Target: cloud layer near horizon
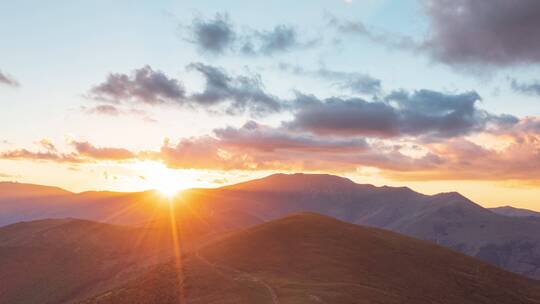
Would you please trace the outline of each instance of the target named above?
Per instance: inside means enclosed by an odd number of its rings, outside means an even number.
[[[394,179],[415,180],[520,180],[532,183],[540,183],[540,132],[540,119],[531,117],[522,119],[508,128],[493,130],[470,137],[458,136],[443,141],[422,143],[412,140],[389,141],[384,139],[357,137],[351,138],[319,136],[313,136],[308,133],[291,133],[285,129],[267,126],[251,121],[239,128],[228,127],[215,130],[213,135],[184,138],[175,143],[165,140],[159,150],[137,152],[115,147],[99,147],[84,141],[71,141],[72,152],[59,152],[52,143],[40,142],[41,150],[14,149],[0,153],[0,158],[80,164],[105,161],[118,162],[132,162],[148,160],[162,162],[171,168],[217,170],[260,170],[353,172],[366,168],[376,168],[380,174]]]

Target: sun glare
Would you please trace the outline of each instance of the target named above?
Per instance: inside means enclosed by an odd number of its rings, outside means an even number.
[[[160,194],[168,198],[172,198],[176,196],[182,188],[177,185],[165,183],[161,185],[157,185],[155,188]]]
[[[131,164],[132,168],[136,170],[141,177],[141,183],[145,189],[155,189],[162,195],[167,198],[172,198],[178,195],[179,192],[187,188],[192,187],[190,177],[177,170],[173,170],[166,167],[163,164],[151,162],[139,162],[141,163]]]

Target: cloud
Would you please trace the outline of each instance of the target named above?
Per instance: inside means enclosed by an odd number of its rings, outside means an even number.
[[[263,151],[278,151],[288,150],[320,152],[330,151],[335,152],[349,152],[360,151],[368,148],[366,141],[362,139],[343,139],[321,138],[306,134],[294,134],[281,129],[277,129],[259,124],[254,121],[250,121],[240,128],[229,128],[217,129],[214,131],[222,146]]]
[[[540,96],[540,81],[535,81],[527,83],[523,83],[516,80],[517,79],[512,79],[510,83],[512,90],[516,92],[525,94],[529,95]]]
[[[37,143],[46,150],[34,152],[20,149],[0,153],[1,158],[49,161],[61,163],[81,163],[85,162],[150,160],[162,162],[171,168],[215,170],[270,170],[303,171],[354,172],[365,167],[377,169],[380,175],[395,179],[410,180],[513,180],[540,184],[540,117],[527,117],[503,128],[484,130],[469,136],[458,136],[439,141],[426,142],[414,137],[395,140],[342,136],[317,136],[304,132],[292,132],[282,127],[273,127],[250,121],[240,128],[228,127],[214,130],[213,136],[203,136],[180,139],[176,144],[167,139],[158,150],[133,152],[122,148],[100,147],[85,141],[71,143],[74,150],[70,152],[59,152],[54,145],[48,148],[49,143]]]
[[[225,104],[226,112],[230,114],[236,114],[248,111],[254,114],[259,115],[271,113],[280,111],[282,107],[281,101],[276,97],[265,92],[260,76],[256,75],[250,76],[230,76],[224,69],[201,63],[193,63],[188,66],[188,70],[194,70],[202,74],[205,80],[205,87],[202,92],[194,93],[190,95],[189,99],[200,105],[209,107],[221,104]]]
[[[187,28],[192,36],[187,38],[188,41],[196,45],[200,51],[215,54],[221,54],[231,49],[236,39],[236,35],[233,26],[229,20],[228,15],[224,14],[216,14],[214,18],[206,20],[199,18],[195,18],[192,22],[191,26]]]
[[[169,140],[165,140],[159,152],[155,153],[148,153],[149,158],[162,161],[169,167],[173,168],[194,169],[214,169],[218,170],[245,169],[249,168],[248,161],[248,157],[243,155],[231,155],[220,148],[218,140],[209,136],[190,138],[180,140],[176,145],[172,145]]]
[[[292,26],[283,24],[276,25],[272,30],[258,30],[243,26],[241,31],[238,31],[227,15],[218,13],[213,18],[205,19],[198,17],[193,19],[191,25],[180,27],[186,34],[185,40],[195,45],[200,52],[204,53],[208,53],[216,56],[228,53],[239,55],[256,56],[271,56],[276,54],[305,49],[318,44],[319,38],[306,40],[301,38],[296,28]]]
[[[2,84],[13,87],[19,87],[20,85],[20,83],[12,77],[4,73],[0,70],[0,84]]]
[[[105,104],[107,105],[99,105],[92,107],[88,108],[83,106],[82,109],[85,113],[90,114],[108,115],[111,116],[119,116],[122,112],[117,106],[111,105]]]
[[[523,120],[507,132],[502,132],[493,138],[502,142],[502,147],[490,147],[465,138],[456,138],[443,142],[431,145],[427,147],[438,159],[437,165],[430,168],[419,166],[408,172],[391,172],[391,176],[403,179],[426,180],[454,180],[458,179],[465,180],[519,180],[540,183],[540,134],[538,127],[540,123],[538,118],[533,119],[537,129],[533,131],[528,124],[532,123],[530,118]],[[524,132],[527,128],[529,132]]]
[[[336,155],[346,155],[352,153],[360,153],[369,149],[369,145],[362,139],[328,139],[318,138],[308,134],[299,135],[262,125],[250,120],[240,128],[229,127],[215,130],[215,137],[207,136],[189,138],[180,140],[176,145],[171,144],[169,140],[165,141],[158,153],[145,153],[149,158],[162,161],[172,168],[226,170],[282,170],[315,168],[322,166],[330,168],[332,163],[336,163],[331,159]]]
[[[386,138],[404,136],[417,136],[428,139],[446,138],[465,135],[474,132],[482,131],[490,124],[499,125],[516,123],[517,119],[512,116],[495,116],[477,108],[476,103],[482,98],[475,92],[468,92],[457,94],[449,94],[427,90],[422,90],[411,92],[402,90],[392,92],[382,100],[369,102],[360,98],[346,98],[334,97],[322,100],[312,96],[299,94],[297,98],[298,109],[295,113],[292,121],[286,122],[285,126],[293,130],[306,131],[316,134],[325,135],[381,137]]]
[[[155,71],[149,66],[137,69],[130,75],[114,73],[109,75],[106,81],[92,88],[86,96],[103,104],[82,108],[83,112],[90,114],[98,114],[114,116],[125,114],[137,115],[152,121],[146,112],[134,107],[141,105],[159,106],[172,105],[194,109],[201,108],[213,113],[217,112],[232,115],[241,114],[247,112],[255,116],[282,111],[283,102],[278,98],[266,92],[260,76],[256,74],[252,75],[232,75],[222,68],[197,62],[190,64],[185,68],[189,71],[195,71],[203,76],[205,83],[203,90],[199,92],[187,92],[179,79],[171,78],[159,71]]]
[[[81,110],[86,114],[95,115],[101,115],[106,116],[117,117],[123,115],[128,115],[140,118],[145,122],[150,123],[154,123],[158,121],[152,117],[147,111],[135,108],[129,108],[125,109],[118,106],[119,105],[102,104],[98,105],[89,107],[85,106],[81,106]]]
[[[180,104],[184,102],[185,98],[185,90],[182,83],[178,79],[170,78],[160,71],[155,71],[148,65],[142,68],[134,70],[130,75],[118,73],[112,73],[108,75],[106,81],[93,87],[87,95],[91,98],[96,100],[114,104],[119,104],[124,102],[137,104],[138,103],[153,105],[166,104]]]
[[[24,148],[5,151],[0,153],[0,158],[3,159],[22,160],[43,161],[50,161],[60,163],[83,163],[108,160],[111,161],[120,161],[134,159],[138,156],[134,153],[124,148],[97,147],[88,142],[73,141],[69,144],[76,150],[71,152],[60,152],[52,142],[46,139],[42,139],[35,143],[42,148],[41,151],[32,151]]]
[[[419,142],[414,139],[399,141],[372,140],[368,143],[362,138],[352,139],[322,136],[314,137],[304,133],[298,134],[288,132],[284,129],[265,126],[252,121],[239,128],[230,127],[215,130],[216,137],[207,136],[182,140],[175,146],[166,140],[159,153],[154,155],[154,159],[163,161],[172,168],[187,168],[221,170],[297,170],[308,171],[353,172],[364,167],[378,168],[381,175],[396,179],[412,180],[519,180],[531,182],[540,181],[540,150],[540,119],[531,117],[522,120],[505,130],[501,129],[495,134],[481,133],[492,138],[487,141],[456,137],[438,142]],[[501,143],[494,146],[490,140],[495,140]],[[406,150],[417,150],[412,154]]]
[[[42,139],[36,143],[38,144],[46,150],[49,151],[55,151],[57,150],[56,147],[50,140],[46,139]]]
[[[316,70],[309,70],[297,65],[292,65],[285,63],[279,63],[279,69],[301,76],[305,76],[318,78],[330,81],[332,85],[344,90],[346,90],[356,94],[377,94],[381,92],[381,80],[374,78],[369,75],[355,72],[345,72],[332,70],[322,67]]]
[[[401,49],[416,52],[423,51],[424,47],[422,42],[418,42],[413,38],[409,36],[397,33],[390,32],[369,27],[360,21],[353,21],[336,17],[328,14],[328,26],[335,29],[340,36],[358,36],[363,37],[377,44],[382,45],[391,49]],[[342,41],[339,38],[338,41]]]
[[[518,0],[514,1],[498,0],[487,1],[465,0],[420,0],[423,10],[428,18],[429,27],[423,38],[415,38],[403,34],[390,32],[370,27],[359,21],[352,21],[329,15],[329,26],[333,27],[341,36],[352,35],[363,37],[373,42],[387,47],[391,49],[398,49],[425,54],[436,61],[464,70],[479,71],[488,68],[540,63],[540,40],[536,39],[540,34],[540,2],[535,0]]]
[[[313,46],[317,44],[319,39],[313,39],[306,41],[300,41],[298,32],[294,27],[286,25],[278,25],[269,31],[253,31],[251,35],[245,36],[243,38],[244,42],[241,48],[241,52],[246,55],[262,55],[271,56],[277,53],[283,53],[295,50],[305,49]]]
[[[425,10],[430,22],[430,33],[423,46],[431,52],[434,58],[448,64],[466,65],[470,64],[490,66],[506,66],[518,64],[539,63],[540,59],[540,32],[540,2],[536,0],[518,0],[514,1],[498,0],[485,1],[467,0],[447,0],[437,1],[424,1]]]
[[[79,156],[85,157],[94,160],[110,160],[114,161],[134,159],[136,157],[135,153],[123,148],[97,147],[92,144],[88,142],[82,142],[74,141],[71,143],[74,147]]]
[[[0,159],[23,160],[48,161],[63,163],[79,163],[84,162],[73,153],[64,154],[51,151],[32,151],[25,149],[14,149],[16,150],[11,150],[0,153]]]

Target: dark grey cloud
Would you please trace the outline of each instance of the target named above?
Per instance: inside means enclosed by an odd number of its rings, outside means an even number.
[[[319,39],[304,40],[300,39],[298,32],[294,27],[286,25],[278,25],[269,31],[252,31],[252,33],[243,36],[243,44],[240,49],[241,53],[248,55],[263,55],[270,56],[279,53],[283,53],[295,50],[305,49],[313,46],[318,43]]]
[[[19,82],[9,75],[4,73],[0,70],[0,84],[2,84],[13,87],[18,87],[20,86]]]
[[[482,98],[475,92],[469,92],[458,94],[449,94],[427,90],[422,90],[411,92],[402,90],[389,93],[383,100],[367,101],[360,98],[343,98],[335,97],[321,100],[313,96],[299,94],[296,101],[299,107],[292,120],[284,125],[294,130],[308,131],[316,134],[348,136],[393,137],[404,136],[417,136],[426,139],[449,138],[463,135],[482,130],[491,125],[510,125],[517,122],[516,118],[510,115],[500,116],[493,115],[476,107],[476,103]]]
[[[479,1],[475,0],[433,0],[424,2],[426,11],[430,21],[430,33],[424,44],[436,59],[449,64],[473,64],[503,66],[517,64],[540,63],[540,8],[540,1],[534,0],[516,0],[512,1],[502,0]]]
[[[191,63],[185,68],[189,71],[196,71],[203,76],[205,83],[203,90],[199,92],[187,92],[180,80],[170,77],[159,71],[155,71],[149,66],[134,70],[130,75],[118,73],[109,74],[105,82],[93,87],[87,94],[88,97],[102,103],[96,106],[87,107],[83,106],[82,110],[89,114],[99,114],[116,116],[122,114],[130,114],[148,118],[147,112],[136,108],[137,105],[150,105],[154,106],[173,105],[195,109],[201,108],[211,112],[223,113],[232,115],[237,114],[248,113],[257,116],[281,111],[284,103],[278,98],[266,92],[263,84],[259,75],[232,75],[222,68],[201,63]]]
[[[280,25],[275,27],[272,31],[267,31],[258,33],[259,39],[261,40],[261,44],[260,49],[262,53],[270,55],[279,52],[287,51],[291,49],[300,45],[300,43],[298,40],[296,31],[293,27],[282,25]]]
[[[214,18],[209,19],[195,18],[190,26],[186,26],[182,27],[186,35],[185,40],[195,45],[200,52],[216,55],[221,55],[227,53],[251,56],[271,56],[275,54],[288,52],[303,49],[314,46],[318,43],[319,39],[303,39],[300,35],[295,27],[283,24],[277,25],[272,30],[263,30],[253,29],[245,26],[239,31],[230,20],[227,14],[216,14]]]
[[[236,34],[232,24],[226,14],[216,14],[213,19],[207,19],[195,18],[192,22],[191,26],[187,28],[191,36],[185,39],[196,45],[200,51],[215,54],[221,54],[232,48],[236,38]]]
[[[298,75],[303,76],[314,77],[329,81],[331,85],[336,86],[341,89],[349,91],[356,94],[378,94],[381,90],[381,80],[375,78],[369,75],[361,73],[330,70],[324,67],[314,70],[309,70],[297,65],[292,65],[285,63],[279,63],[279,69]]]
[[[90,98],[109,103],[118,104],[124,102],[140,103],[153,105],[171,103],[183,103],[185,99],[185,90],[183,85],[178,79],[170,78],[160,71],[155,71],[148,65],[142,68],[134,70],[131,74],[113,73],[109,74],[105,82],[93,87],[88,94]]]
[[[472,0],[421,0],[424,11],[428,18],[429,26],[428,31],[423,38],[416,39],[410,36],[386,31],[370,27],[360,21],[352,21],[329,15],[329,25],[339,33],[340,37],[350,35],[360,36],[391,49],[401,49],[410,51],[414,53],[423,53],[435,60],[464,70],[481,71],[486,68],[535,63],[540,63],[540,31],[540,1],[534,0],[517,0],[513,1],[501,0],[482,1]]]
[[[510,82],[511,88],[516,92],[522,93],[530,95],[540,96],[540,81],[535,81],[524,83],[525,82],[520,82],[513,78]]]
[[[262,125],[254,121],[250,121],[240,128],[236,128],[230,127],[213,130],[222,145],[226,147],[233,147],[245,150],[251,149],[270,152],[278,150],[289,150],[319,152],[331,151],[334,152],[348,152],[364,150],[368,148],[368,145],[364,139],[348,139],[322,138],[306,134],[295,134],[283,129],[272,128],[267,126]]]
[[[265,92],[261,79],[258,75],[248,76],[231,76],[223,69],[213,66],[200,63],[193,63],[188,66],[188,70],[195,70],[202,74],[205,80],[205,86],[204,91],[192,94],[189,98],[198,104],[206,106],[224,105],[226,113],[233,114],[237,114],[247,111],[257,115],[267,114],[280,111],[282,108],[282,104],[281,100],[274,96]]]

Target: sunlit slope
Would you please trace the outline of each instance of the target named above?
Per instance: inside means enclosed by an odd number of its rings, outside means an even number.
[[[227,223],[223,223],[219,217],[207,216],[185,210],[177,213],[170,212],[167,218],[155,219],[135,227],[120,226],[75,219],[52,219],[18,223],[0,228],[0,303],[71,303],[122,284],[156,265],[173,259],[190,251],[208,238],[215,237],[219,232],[227,230]]]
[[[499,269],[478,260],[428,242],[417,240],[388,231],[349,224],[324,216],[313,214],[299,214],[267,223],[231,234],[208,244],[201,249],[185,256],[179,269],[172,264],[164,264],[124,286],[99,295],[85,303],[267,303],[487,303],[540,303],[540,283]]]

